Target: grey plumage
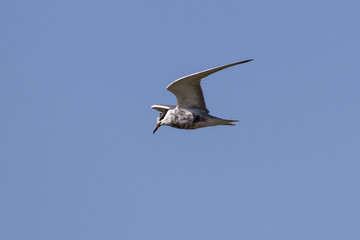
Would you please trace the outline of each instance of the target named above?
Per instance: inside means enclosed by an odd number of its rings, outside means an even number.
[[[211,126],[222,125],[234,125],[234,122],[239,122],[236,120],[228,120],[215,117],[209,114],[209,111],[206,106],[200,83],[202,79],[216,72],[232,66],[252,61],[251,59],[210,69],[189,75],[176,80],[169,85],[168,85],[167,89],[177,97],[177,102],[176,106],[172,105],[152,105],[153,109],[160,111],[160,113],[157,119],[157,124],[153,132],[154,134],[158,128],[163,125],[171,126],[171,127],[183,129],[194,129]]]

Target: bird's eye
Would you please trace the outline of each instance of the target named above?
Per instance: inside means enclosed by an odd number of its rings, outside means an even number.
[[[167,110],[164,111],[159,114],[159,120],[161,120],[165,117]]]

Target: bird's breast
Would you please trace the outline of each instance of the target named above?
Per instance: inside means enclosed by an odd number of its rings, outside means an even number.
[[[203,124],[206,122],[206,118],[203,114],[183,109],[173,109],[175,110],[170,113],[171,119],[170,123],[169,125],[176,128],[185,129],[194,129],[206,126]]]

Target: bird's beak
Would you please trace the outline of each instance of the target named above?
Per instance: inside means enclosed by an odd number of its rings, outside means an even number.
[[[153,132],[153,135],[161,125],[162,124],[158,123],[155,128]]]

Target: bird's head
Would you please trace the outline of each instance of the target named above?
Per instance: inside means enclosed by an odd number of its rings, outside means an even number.
[[[168,110],[165,110],[161,112],[157,118],[157,123],[155,128],[153,132],[153,135],[162,124],[163,126],[163,120]]]

